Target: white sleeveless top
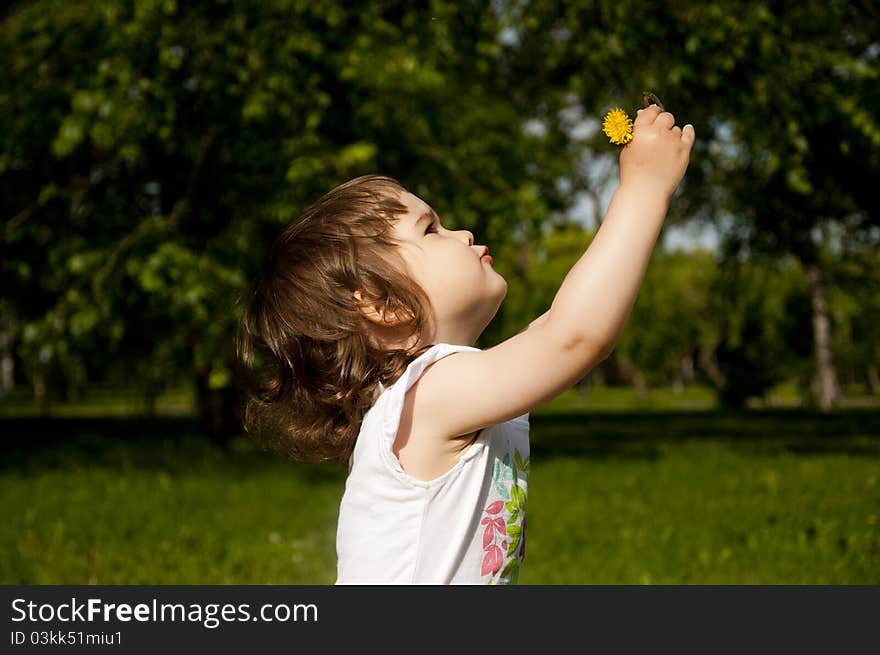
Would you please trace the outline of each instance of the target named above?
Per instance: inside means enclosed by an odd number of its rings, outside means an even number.
[[[394,384],[377,389],[377,399],[365,415],[349,465],[349,472],[340,506],[336,543],[338,584],[493,584],[518,582],[525,551],[525,522],[529,460],[529,413],[484,429],[451,469],[434,480],[421,481],[405,473],[392,450],[402,412],[404,396],[430,364],[450,354],[480,348],[439,342],[412,361]]]

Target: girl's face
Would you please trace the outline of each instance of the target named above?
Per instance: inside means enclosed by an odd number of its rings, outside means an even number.
[[[493,267],[489,258],[480,259],[488,247],[474,244],[473,234],[466,230],[449,230],[443,227],[433,209],[418,197],[408,192],[404,192],[398,197],[409,209],[408,214],[400,216],[394,227],[395,237],[400,240],[401,255],[409,268],[409,274],[419,283],[429,296],[437,321],[438,333],[434,335],[433,343],[441,342],[472,345],[494,316],[507,293],[507,281]]]

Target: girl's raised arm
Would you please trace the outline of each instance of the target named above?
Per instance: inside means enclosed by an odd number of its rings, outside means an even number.
[[[427,412],[439,435],[451,438],[519,416],[566,390],[610,354],[632,308],[674,192],[684,174],[695,137],[693,127],[676,128],[673,115],[654,106],[640,110],[634,124],[633,140],[622,149],[620,182],[601,227],[586,252],[569,271],[547,313],[518,334],[485,351],[463,351],[446,356],[428,367],[409,393],[415,394],[414,412]]]

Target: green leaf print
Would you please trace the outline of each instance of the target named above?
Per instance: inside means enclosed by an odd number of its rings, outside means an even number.
[[[510,556],[514,555],[519,547],[522,536],[522,529],[520,525],[508,525],[508,535],[510,536],[511,540],[508,550],[507,555]]]
[[[522,454],[514,448],[501,459],[496,459],[494,463],[492,483],[501,499],[495,503],[500,507],[503,501],[507,511],[506,528],[508,539],[508,546],[504,556],[506,560],[500,572],[489,578],[489,584],[498,584],[502,583],[517,584],[521,573],[521,560],[518,554],[524,542],[524,532],[522,524],[525,520],[527,497],[525,488],[519,484],[519,472],[528,473],[530,465],[530,457],[523,459]],[[513,466],[510,465],[513,458]]]
[[[506,578],[510,575],[515,572],[519,564],[519,560],[516,558],[512,558],[514,559],[510,559],[502,571],[500,575],[501,578]]]
[[[510,496],[510,502],[507,503],[508,510],[512,512],[517,509],[521,507],[520,501],[521,497],[517,491],[518,487],[515,481],[510,487],[509,498]]]
[[[516,533],[517,534],[513,534],[512,527],[517,527],[519,526],[511,526],[508,530],[511,537],[511,542],[508,549],[507,555],[512,557],[516,553],[519,547],[521,539],[521,533],[518,529]]]

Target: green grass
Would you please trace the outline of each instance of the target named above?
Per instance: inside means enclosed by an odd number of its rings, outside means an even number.
[[[880,584],[880,411],[852,411],[823,416],[794,411],[730,413],[669,411],[568,413],[543,410],[532,414],[533,467],[530,479],[527,547],[522,584]],[[230,453],[216,453],[197,433],[197,423],[185,418],[138,420],[120,418],[39,420],[6,418],[0,422],[3,439],[0,523],[0,584],[327,584],[335,581],[335,526],[345,475],[340,468],[284,462],[258,451],[244,438],[235,441]]]
[[[707,441],[687,441],[602,457],[555,456],[536,462],[530,482],[527,554],[523,569],[523,584],[875,584],[880,583],[880,481],[877,450],[872,456],[827,453],[806,455],[770,448],[728,445]]]
[[[145,413],[146,409],[144,399],[126,389],[91,387],[84,392],[81,399],[62,401],[53,395],[50,399],[49,416],[65,418],[75,418],[92,416],[111,417],[126,417],[139,416]],[[194,402],[194,394],[191,388],[179,388],[166,391],[157,398],[157,416],[187,416],[193,414]],[[18,387],[0,401],[0,417],[39,417],[39,409],[35,403],[32,391]]]
[[[642,398],[633,388],[592,384],[587,387],[573,387],[536,410],[535,414],[550,412],[658,411],[705,411],[719,409],[717,395],[711,387],[700,385],[688,385],[678,391],[667,387],[653,388]],[[65,402],[53,397],[50,403],[50,416],[62,418],[78,418],[96,416],[137,417],[145,412],[144,401],[129,391],[111,388],[89,387],[80,400]],[[194,411],[194,397],[191,388],[176,388],[168,390],[158,397],[155,410],[158,416],[175,417],[191,416]],[[792,383],[780,383],[763,398],[749,398],[748,407],[752,409],[777,408],[798,408],[802,401]],[[0,401],[0,417],[37,417],[40,413],[29,390],[19,387]],[[863,385],[852,385],[841,401],[841,408],[867,408],[880,409],[880,395],[868,395]]]
[[[3,517],[0,529],[0,548],[6,554],[0,561],[0,580],[9,584],[301,584],[326,582],[332,574],[336,512],[344,477],[338,471],[275,460],[255,451],[246,441],[238,441],[229,455],[215,452],[201,439],[187,435],[171,438],[136,436],[128,444],[123,433],[115,443],[97,434],[84,433],[74,448],[69,443],[34,453],[17,453],[15,468],[2,471]]]
[[[649,411],[676,410],[699,411],[720,409],[717,394],[711,387],[700,385],[688,385],[679,390],[668,387],[651,388],[643,398],[634,388],[627,386],[611,386],[592,384],[585,389],[581,387],[573,387],[544,405],[536,411],[599,411],[624,410]],[[750,409],[800,408],[803,402],[793,383],[785,382],[778,385],[769,391],[764,398],[749,398],[747,405]],[[853,385],[841,399],[840,404],[841,409],[858,408],[869,408],[880,409],[880,395],[869,395],[862,385]]]

